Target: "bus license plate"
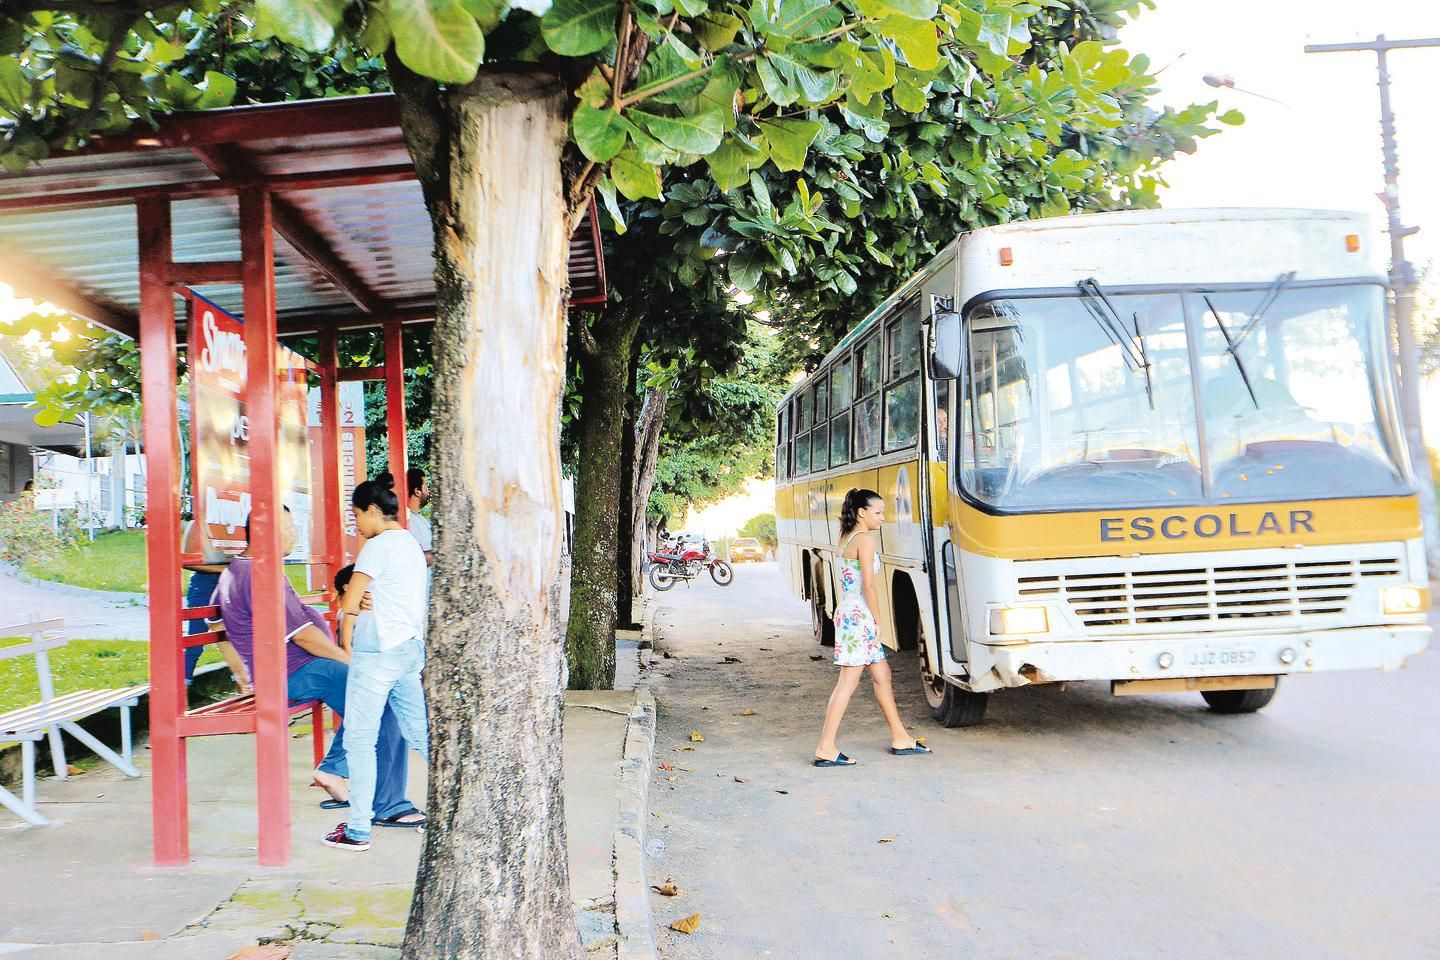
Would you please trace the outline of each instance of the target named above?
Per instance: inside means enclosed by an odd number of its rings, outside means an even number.
[[[1256,649],[1250,646],[1235,645],[1220,647],[1205,647],[1188,650],[1185,654],[1185,666],[1192,668],[1203,668],[1208,667],[1227,668],[1243,667],[1255,663],[1258,655]]]

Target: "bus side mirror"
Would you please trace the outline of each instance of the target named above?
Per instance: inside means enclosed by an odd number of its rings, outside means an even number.
[[[954,380],[960,376],[961,354],[961,325],[959,312],[948,309],[939,309],[933,314],[930,325],[929,338],[930,368],[932,380]]]

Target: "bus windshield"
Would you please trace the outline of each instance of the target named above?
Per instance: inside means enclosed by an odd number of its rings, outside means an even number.
[[[1221,292],[1123,293],[1092,286],[1073,295],[1000,299],[981,303],[967,315],[967,357],[959,467],[962,486],[971,496],[998,509],[1021,511],[1385,495],[1407,490],[1382,358],[1386,357],[1384,293],[1377,285],[1292,286],[1286,277],[1267,288]]]

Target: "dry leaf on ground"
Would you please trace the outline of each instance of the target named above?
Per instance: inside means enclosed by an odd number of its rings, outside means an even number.
[[[706,739],[703,734],[697,730],[690,733],[690,740],[693,742],[702,742]]]
[[[877,843],[883,844],[890,843],[894,841],[898,838],[898,834],[894,834],[887,837],[880,839]]]
[[[652,885],[652,889],[660,895],[668,897],[673,897],[677,896],[679,892],[672,879],[667,877],[666,882],[662,885]]]
[[[735,715],[745,717],[752,716],[756,715],[756,711],[752,709],[744,709]]]
[[[666,771],[672,771],[676,768],[671,764],[662,762],[658,764],[659,769]]]
[[[738,783],[743,784],[748,782],[748,778],[743,777],[739,776],[734,776],[734,782]]]
[[[245,947],[229,956],[226,960],[288,960],[294,947],[287,945],[266,945]]]
[[[164,939],[161,935],[149,929],[142,931],[140,939],[143,941],[160,941]]]
[[[67,764],[67,776],[78,776],[83,775],[85,771],[81,768],[72,764]]]
[[[698,927],[701,915],[697,913],[688,917],[673,921],[670,925],[670,929],[689,935],[694,933]]]
[[[690,751],[694,751],[697,749],[695,747],[688,745],[678,747],[677,752]]]

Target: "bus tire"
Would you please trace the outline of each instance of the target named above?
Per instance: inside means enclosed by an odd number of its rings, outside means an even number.
[[[1200,693],[1212,712],[1226,715],[1253,713],[1263,708],[1270,703],[1278,689],[1279,680],[1277,677],[1276,686],[1266,689],[1244,690],[1203,691]]]
[[[975,726],[983,722],[988,705],[989,694],[965,691],[945,680],[943,676],[932,672],[929,665],[928,638],[918,616],[914,630],[922,685],[932,718],[947,728]]]
[[[825,613],[823,593],[817,585],[811,600],[812,631],[815,640],[822,646],[833,647],[835,643],[835,626],[833,620]]]

